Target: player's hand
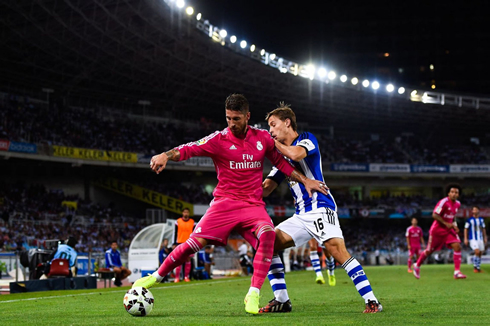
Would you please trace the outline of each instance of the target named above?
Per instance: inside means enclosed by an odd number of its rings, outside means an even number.
[[[167,157],[166,153],[161,153],[161,154],[153,156],[150,161],[150,168],[155,172],[158,174],[165,168],[168,161],[168,155]]]
[[[459,234],[459,230],[458,226],[454,225],[453,226],[453,227],[457,234],[458,232]]]
[[[467,247],[468,245],[468,240],[466,239],[465,238],[464,243]]]
[[[328,194],[329,190],[328,186],[327,186],[324,182],[316,180],[308,179],[304,181],[305,190],[306,189],[308,193],[310,198],[312,197],[312,191],[315,191],[320,192],[326,195]]]
[[[453,228],[453,224],[448,222],[444,222],[444,225],[449,229]]]

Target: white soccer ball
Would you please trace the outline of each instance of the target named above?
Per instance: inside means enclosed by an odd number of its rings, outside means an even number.
[[[128,290],[124,296],[123,303],[125,308],[128,313],[134,316],[145,316],[149,314],[152,310],[154,305],[154,298],[151,292],[147,289],[143,287],[136,287]]]

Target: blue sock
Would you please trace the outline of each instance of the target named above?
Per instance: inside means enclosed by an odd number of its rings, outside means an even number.
[[[379,302],[374,295],[369,281],[362,267],[359,263],[354,257],[350,257],[342,266],[346,271],[348,275],[352,280],[357,290],[362,297],[365,301],[372,300]]]
[[[284,266],[279,256],[275,255],[272,260],[268,274],[268,278],[272,288],[276,300],[283,303],[289,300],[289,298],[286,286],[284,275]]]
[[[310,251],[310,258],[312,265],[313,268],[316,273],[317,276],[322,276],[323,278],[323,274],[322,274],[320,262],[318,254],[316,251],[312,251],[311,253]]]

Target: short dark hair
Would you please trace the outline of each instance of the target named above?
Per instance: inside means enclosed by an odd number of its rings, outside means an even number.
[[[238,111],[242,113],[243,114],[247,114],[249,111],[249,103],[245,96],[241,94],[231,94],[226,98],[225,103],[225,109],[227,110]]]
[[[74,236],[70,236],[66,241],[66,244],[71,247],[74,248],[75,248],[75,247],[78,242],[78,241]]]
[[[473,205],[472,208],[476,208],[476,209],[480,210],[480,207],[475,205]]]
[[[187,207],[186,207],[182,209],[182,212],[186,210],[188,210],[190,213],[190,209]]]
[[[285,121],[286,119],[290,119],[291,129],[292,127],[293,131],[297,131],[297,126],[296,117],[294,111],[291,109],[290,104],[285,104],[285,102],[279,102],[279,107],[268,113],[267,112],[266,118],[266,122],[272,116],[277,116],[281,121]]]
[[[454,188],[458,189],[459,193],[460,196],[462,192],[462,189],[460,185],[458,184],[449,184],[446,188],[446,195],[449,194],[450,190],[453,188]]]

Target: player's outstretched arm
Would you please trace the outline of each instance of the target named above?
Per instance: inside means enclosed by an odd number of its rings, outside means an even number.
[[[170,150],[162,153],[158,155],[153,156],[150,161],[150,168],[155,172],[158,174],[165,169],[166,166],[168,161],[170,160],[178,162],[180,158],[180,151],[176,149],[172,149]]]
[[[328,194],[329,189],[325,183],[321,181],[307,178],[303,173],[296,169],[294,169],[290,176],[291,181],[301,182],[305,187],[309,195],[309,197],[312,197],[312,191],[317,191],[322,193],[326,195]]]
[[[272,191],[276,189],[278,185],[275,181],[269,178],[267,178],[263,181],[262,185],[263,191],[263,197],[268,197]]]
[[[301,146],[288,146],[282,143],[275,139],[274,142],[275,142],[275,146],[283,155],[296,162],[298,162],[305,158],[307,156],[307,152],[305,148]]]

